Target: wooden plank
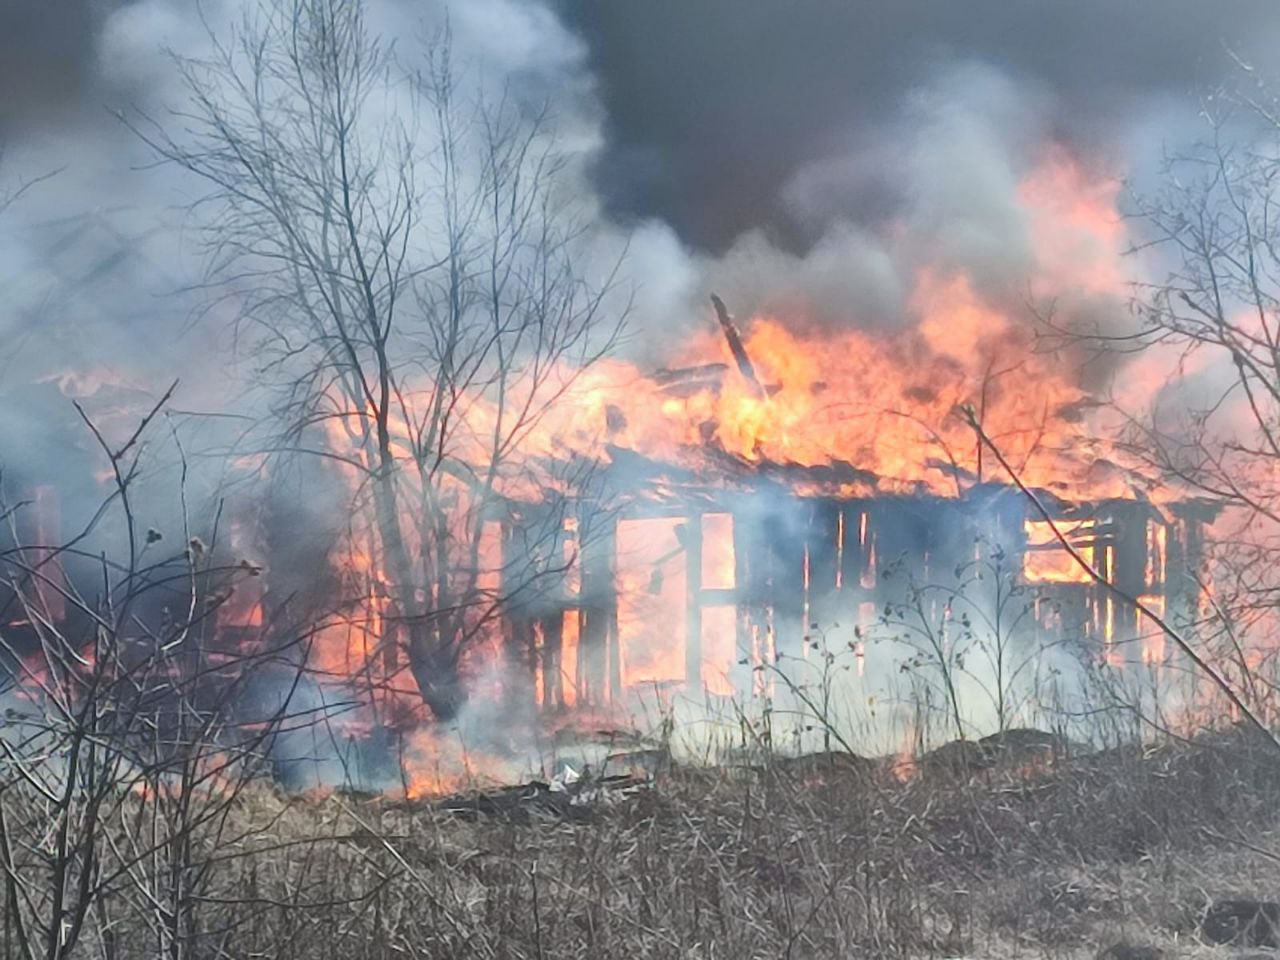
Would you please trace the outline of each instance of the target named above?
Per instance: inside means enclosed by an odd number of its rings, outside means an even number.
[[[837,581],[842,581],[842,574],[839,570],[840,504],[833,500],[819,500],[813,502],[806,534],[806,544],[808,552],[808,572],[809,622],[818,624],[818,630],[830,630],[840,618]]]
[[[581,571],[579,626],[580,641],[578,670],[579,688],[585,702],[591,704],[604,704],[619,688],[616,642],[617,626],[617,592],[615,573],[616,517],[597,514],[579,518]]]
[[[685,525],[686,617],[686,683],[691,692],[699,690],[702,686],[702,647],[701,643],[702,625],[701,597],[702,591],[702,516],[697,513],[691,513]]]

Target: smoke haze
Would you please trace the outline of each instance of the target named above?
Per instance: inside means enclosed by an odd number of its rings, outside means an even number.
[[[1067,320],[1112,328],[1128,322],[1127,305],[1113,290],[1063,283],[1031,290],[1033,274],[1059,280],[1055,249],[1075,266],[1115,257],[1055,221],[1056,208],[1027,202],[1026,183],[1052,176],[1113,199],[1121,178],[1150,178],[1162,151],[1198,136],[1198,98],[1231,75],[1233,54],[1260,63],[1280,39],[1280,7],[1271,0],[1040,3],[871,0],[601,2],[597,0],[369,0],[370,30],[394,41],[400,62],[413,67],[446,25],[467,86],[550,107],[567,156],[566,183],[587,215],[600,273],[626,248],[623,282],[636,296],[625,350],[640,363],[663,364],[694,326],[711,324],[706,295],[718,291],[742,320],[757,312],[784,314],[798,324],[892,330],[918,322],[921,271],[963,274],[983,301],[1016,315],[1035,297],[1051,298]],[[231,336],[235,310],[206,285],[198,233],[200,184],[155,159],[115,112],[172,122],[184,94],[170,55],[207,55],[210,36],[252,14],[257,0],[64,0],[0,0],[0,194],[21,192],[0,218],[0,465],[19,481],[58,477],[90,486],[96,456],[69,403],[75,398],[104,423],[128,424],[175,379],[182,381],[174,407],[197,452],[225,447],[256,400],[250,369]],[[322,527],[322,509],[286,516],[287,534]],[[91,510],[100,488],[64,505],[68,527]],[[172,516],[172,496],[147,508]],[[1090,385],[1103,385],[1106,371],[1092,369]]]

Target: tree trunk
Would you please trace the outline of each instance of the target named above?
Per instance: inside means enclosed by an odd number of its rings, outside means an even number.
[[[408,624],[410,669],[424,701],[431,710],[436,720],[445,722],[455,719],[467,701],[467,695],[460,673],[457,657],[448,650],[438,629],[425,620],[414,620]]]
[[[405,543],[396,506],[394,480],[391,474],[394,464],[384,468],[373,486],[375,508],[382,544],[394,582],[391,590],[394,606],[392,623],[399,617],[407,626],[409,664],[411,673],[423,699],[438,721],[454,720],[466,701],[466,692],[461,677],[456,653],[441,632],[439,625],[432,621],[431,612],[420,608],[416,598],[414,568]]]

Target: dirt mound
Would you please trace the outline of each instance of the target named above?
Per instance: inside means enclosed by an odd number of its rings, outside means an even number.
[[[923,755],[918,762],[921,773],[926,776],[954,779],[967,777],[980,772],[998,769],[1014,773],[1029,773],[1070,757],[1087,752],[1087,748],[1069,741],[1064,736],[1032,728],[1012,728],[975,740],[963,739],[949,742]]]

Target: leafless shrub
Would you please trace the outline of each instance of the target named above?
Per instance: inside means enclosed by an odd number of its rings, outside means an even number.
[[[113,442],[81,411],[110,471],[110,491],[84,531],[64,544],[24,540],[21,503],[0,506],[9,530],[0,558],[0,649],[6,661],[6,720],[0,735],[0,864],[4,878],[6,949],[23,956],[70,957],[90,950],[117,957],[122,939],[145,937],[157,956],[188,957],[208,934],[206,907],[227,894],[216,866],[243,838],[230,819],[241,791],[264,774],[275,737],[287,726],[309,720],[291,713],[292,687],[300,678],[298,650],[304,635],[244,648],[221,645],[215,630],[219,609],[239,581],[259,574],[250,563],[220,561],[215,534],[201,540],[185,517],[182,545],[158,555],[161,533],[141,528],[134,502],[148,438],[173,390],[168,391],[129,436]],[[123,560],[94,550],[94,532],[114,518]],[[276,694],[263,700],[249,686],[263,672],[277,678]]]

